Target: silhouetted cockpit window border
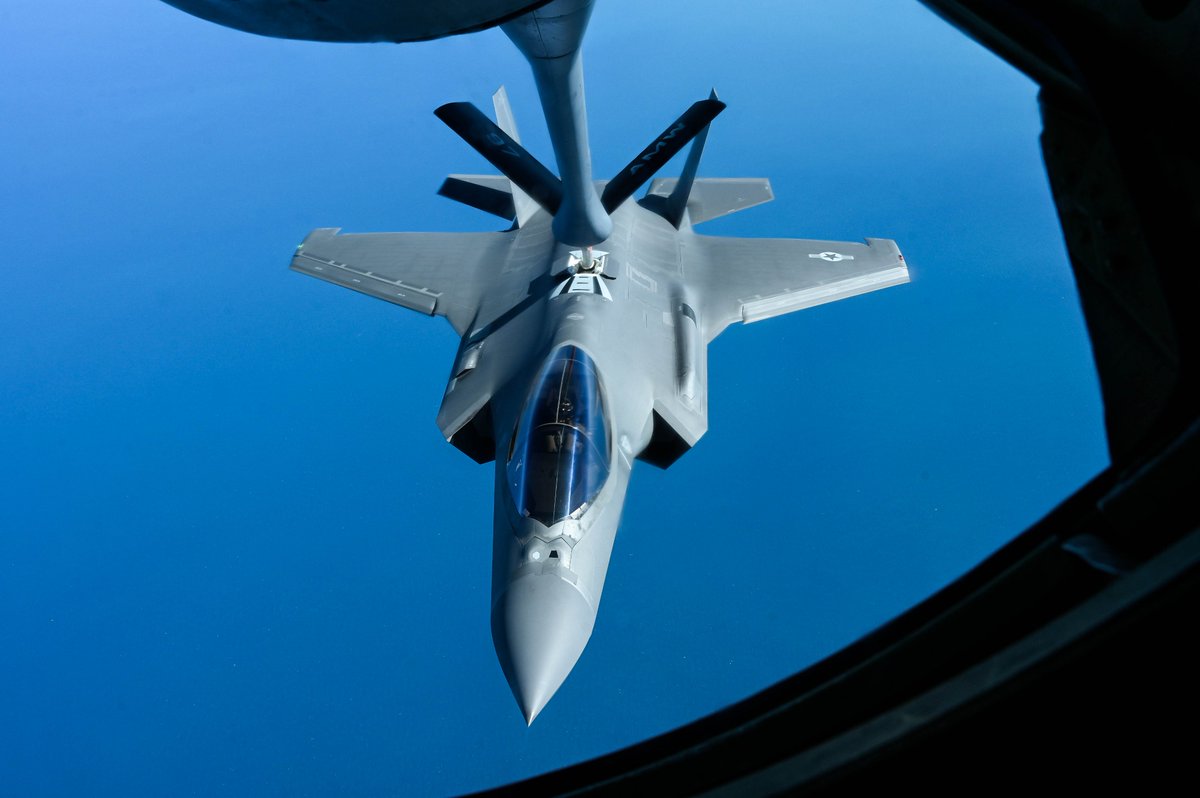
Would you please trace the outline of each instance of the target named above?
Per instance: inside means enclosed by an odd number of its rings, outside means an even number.
[[[577,345],[564,345],[552,353],[536,377],[510,444],[507,466],[507,479],[517,513],[550,526],[568,518],[578,519],[592,504],[607,480],[610,471],[611,437],[599,377],[593,359]]]

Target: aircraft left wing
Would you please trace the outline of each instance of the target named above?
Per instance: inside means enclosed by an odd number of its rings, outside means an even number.
[[[793,239],[728,238],[696,235],[685,246],[683,255],[690,282],[696,291],[695,300],[702,312],[702,324],[710,341],[732,322],[749,323],[829,302],[908,282],[908,269],[896,244],[893,240],[868,238],[865,243]]]
[[[294,270],[430,315],[443,315],[461,335],[473,319],[480,299],[479,277],[490,268],[498,273],[506,258],[513,238],[510,233],[394,233],[338,234],[339,228],[319,228],[312,231],[295,252],[290,267]]]

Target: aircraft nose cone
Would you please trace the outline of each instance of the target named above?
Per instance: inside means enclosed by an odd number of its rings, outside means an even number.
[[[498,657],[509,684],[526,720],[529,725],[558,689],[574,666],[590,637],[596,614],[581,593],[571,584],[553,573],[522,576],[512,583],[492,611],[493,638]]]

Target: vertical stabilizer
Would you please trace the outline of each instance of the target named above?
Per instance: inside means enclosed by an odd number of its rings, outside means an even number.
[[[501,130],[512,138],[515,142],[520,143],[520,139],[514,116],[509,101],[505,87],[501,86],[493,95],[493,103],[497,123]],[[518,186],[510,181],[512,197],[518,226],[524,226],[527,222],[538,210],[538,204]]]
[[[680,227],[692,189],[710,126],[706,125],[696,136],[693,141],[682,172],[679,179],[665,204],[665,217],[676,229]],[[718,100],[715,88],[710,91],[710,100]]]
[[[605,211],[611,213],[630,197],[693,139],[707,129],[712,120],[726,107],[724,103],[711,97],[694,103],[647,147],[608,182],[601,196],[601,202]]]
[[[502,173],[551,214],[556,213],[563,200],[563,188],[559,179],[555,176],[490,119],[469,102],[446,103],[433,113]]]

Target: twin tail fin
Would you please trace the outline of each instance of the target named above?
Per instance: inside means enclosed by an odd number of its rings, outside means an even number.
[[[499,125],[468,102],[449,103],[436,109],[435,114],[503,174],[504,178],[485,176],[451,175],[442,185],[438,194],[524,225],[540,206],[553,216],[563,200],[562,181],[520,145],[515,122],[505,89],[501,87],[492,98]],[[727,107],[713,91],[707,99],[694,103],[605,185],[600,198],[605,211],[610,214],[626,201],[690,142],[691,147],[680,178],[672,182],[669,195],[661,196],[662,182],[657,179],[642,204],[661,215],[678,228],[682,223],[696,184],[696,176],[710,122]]]

